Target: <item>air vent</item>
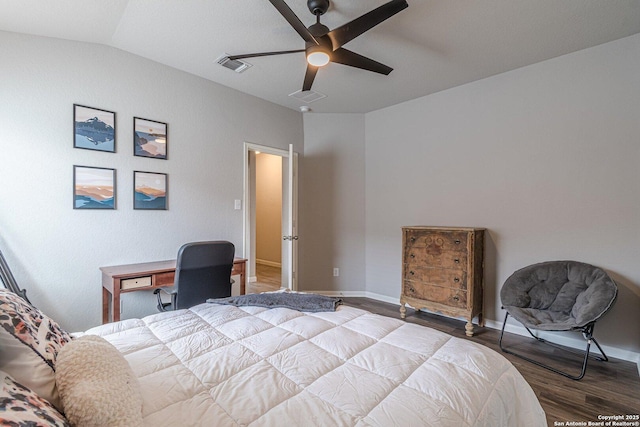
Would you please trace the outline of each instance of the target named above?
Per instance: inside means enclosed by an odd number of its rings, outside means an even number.
[[[237,59],[233,60],[228,57],[230,56],[226,54],[216,59],[216,62],[221,65],[236,72],[237,73],[241,73],[253,65]]]
[[[290,94],[289,96],[297,99],[305,103],[311,103],[318,100],[326,97],[326,95],[312,90],[305,91],[299,90],[295,92]]]

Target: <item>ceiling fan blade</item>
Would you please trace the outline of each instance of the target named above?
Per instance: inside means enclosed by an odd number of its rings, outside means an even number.
[[[393,0],[363,15],[358,18],[331,31],[327,34],[331,40],[333,45],[333,49],[335,50],[382,22],[408,7],[407,0]]]
[[[272,4],[280,13],[301,37],[307,42],[313,43],[319,45],[318,41],[314,37],[309,31],[306,27],[289,7],[284,0],[269,0]]]
[[[305,49],[297,49],[299,50],[278,51],[270,52],[256,53],[244,54],[228,56],[229,60],[234,60],[254,57],[269,56],[286,54],[302,52],[305,52]]]
[[[387,75],[394,69],[383,64],[343,48],[340,48],[331,53],[331,61],[337,63],[362,69],[386,75]]]
[[[319,67],[312,66],[308,64],[307,67],[304,80],[302,91],[306,91],[311,90],[312,85],[316,75]]]

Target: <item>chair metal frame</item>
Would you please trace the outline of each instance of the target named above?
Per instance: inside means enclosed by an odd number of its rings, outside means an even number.
[[[4,256],[0,250],[0,280],[4,286],[4,287],[23,298],[27,303],[32,304],[29,300],[26,295],[26,290],[20,289],[8,265]]]
[[[574,329],[582,332],[583,337],[586,341],[586,348],[584,352],[580,351],[572,351],[557,344],[536,336],[527,326],[523,325],[530,335],[539,342],[547,344],[575,354],[584,354],[581,371],[579,375],[572,375],[566,372],[523,355],[507,349],[503,345],[503,336],[509,313],[507,310],[500,335],[499,344],[501,350],[506,353],[511,354],[522,359],[556,373],[564,376],[573,380],[579,380],[583,378],[586,372],[588,359],[590,357],[600,361],[608,361],[608,358],[599,344],[593,335],[595,323],[594,321],[580,328]],[[596,345],[602,356],[590,354],[590,349],[592,341]]]

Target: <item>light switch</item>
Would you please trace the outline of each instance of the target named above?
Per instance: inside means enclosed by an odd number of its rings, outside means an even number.
[[[242,201],[239,199],[235,199],[234,204],[234,209],[237,210],[241,210],[242,208]]]

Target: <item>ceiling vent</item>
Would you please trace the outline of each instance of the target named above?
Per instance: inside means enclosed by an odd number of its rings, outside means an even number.
[[[311,90],[305,91],[299,90],[291,94],[288,96],[295,98],[304,103],[311,103],[318,100],[326,97],[327,95]]]
[[[228,54],[225,54],[216,59],[216,62],[221,65],[236,72],[237,73],[241,73],[253,65],[246,62],[240,60],[234,59],[230,59]]]

